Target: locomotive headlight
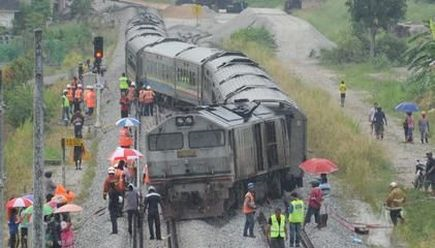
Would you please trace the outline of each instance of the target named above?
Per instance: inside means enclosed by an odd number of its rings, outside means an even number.
[[[184,118],[185,117],[176,117],[176,126],[183,126],[185,121]]]
[[[185,118],[185,125],[188,126],[192,126],[193,124],[193,116],[188,116],[186,117]]]
[[[176,126],[193,126],[194,123],[193,116],[188,116],[184,117],[176,117],[175,122],[176,122]]]

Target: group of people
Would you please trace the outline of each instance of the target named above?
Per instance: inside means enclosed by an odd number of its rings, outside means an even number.
[[[320,178],[311,182],[312,187],[306,204],[299,193],[295,191],[291,193],[290,199],[286,203],[286,209],[285,214],[280,207],[275,208],[274,212],[268,220],[266,232],[270,241],[271,248],[285,248],[285,240],[290,240],[290,247],[300,247],[301,243],[300,233],[306,224],[310,223],[313,215],[318,229],[327,226],[328,213],[327,213],[329,194],[331,189],[326,174],[321,174]],[[244,237],[248,237],[255,238],[254,231],[254,218],[256,210],[255,197],[255,186],[252,182],[248,184],[248,191],[245,196],[243,207],[243,212],[246,218],[243,234]],[[288,223],[289,229],[286,228]]]
[[[75,198],[75,194],[71,191],[67,190],[61,185],[56,185],[52,179],[52,172],[48,171],[44,173],[44,191],[46,202],[43,208],[50,208],[54,211],[47,212],[44,210],[45,243],[45,247],[50,248],[74,248],[74,235],[71,220],[69,213],[55,213],[54,210],[64,205],[73,202]],[[26,248],[31,246],[29,243],[29,231],[31,220],[32,211],[28,211],[28,209],[24,207],[20,207],[16,208],[13,208],[8,211],[8,218],[9,238],[8,247],[13,248]]]
[[[124,72],[119,79],[119,87],[121,95],[119,102],[121,109],[121,118],[126,118],[130,113],[133,107],[134,107],[140,116],[153,116],[154,112],[154,106],[156,95],[149,85],[145,85],[142,87],[138,87],[135,82],[129,81]]]
[[[422,110],[420,119],[418,121],[418,126],[420,133],[420,140],[422,144],[427,143],[428,143],[429,139],[430,128],[429,121],[427,115],[425,111],[423,111]],[[405,142],[408,143],[414,143],[414,141],[413,132],[415,127],[415,123],[412,112],[408,112],[403,123],[403,126],[405,138]]]
[[[62,106],[63,112],[62,117],[63,121],[67,124],[70,119],[70,115],[83,112],[83,110],[87,116],[92,116],[96,105],[96,93],[93,86],[91,85],[86,86],[86,89],[83,89],[83,85],[78,78],[74,76],[70,84],[66,84],[66,89],[63,90],[62,101]],[[70,122],[73,123],[72,117]]]

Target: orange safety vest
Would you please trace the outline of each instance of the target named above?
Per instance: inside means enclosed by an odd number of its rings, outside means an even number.
[[[251,208],[247,202],[244,202],[243,209],[243,213],[246,214],[252,213],[255,209]],[[249,199],[248,202],[255,202],[255,198],[253,194],[251,192],[247,192],[245,196],[245,200],[248,196]]]
[[[82,89],[78,88],[79,89],[76,89],[74,98],[80,100],[82,99],[83,93]]]
[[[95,108],[96,104],[96,94],[93,90],[89,90],[86,95],[85,97],[85,101],[87,106],[87,108]]]
[[[71,88],[69,88],[67,93],[67,97],[70,102],[72,102],[74,100],[73,89]]]
[[[154,91],[150,90],[145,90],[143,98],[143,102],[146,104],[149,104],[154,102],[154,97],[155,95]]]
[[[133,145],[133,141],[129,133],[128,129],[124,128],[123,127],[120,131],[119,138],[119,146],[124,147],[129,147]]]
[[[141,89],[143,90],[140,90],[139,95],[139,100],[138,98],[139,102],[143,103],[144,101],[145,90]]]

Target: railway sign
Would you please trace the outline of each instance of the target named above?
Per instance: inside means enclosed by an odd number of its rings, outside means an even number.
[[[62,138],[61,143],[62,143],[62,147],[68,146],[69,147],[79,146],[83,145],[83,139],[79,138]]]

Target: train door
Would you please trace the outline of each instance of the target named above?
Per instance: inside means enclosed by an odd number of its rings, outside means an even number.
[[[260,124],[255,124],[254,127],[253,132],[254,130],[254,138],[256,149],[256,153],[257,157],[256,159],[257,163],[257,167],[256,170],[259,171],[263,171],[264,169],[263,149],[262,135],[261,128]]]
[[[268,168],[278,165],[278,150],[276,132],[275,122],[273,121],[267,121],[269,122],[265,122],[264,128],[265,138],[265,145],[264,143],[266,150],[267,162]]]

